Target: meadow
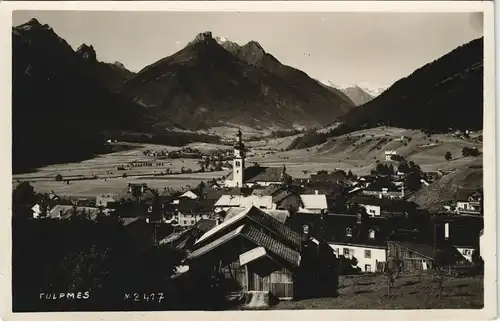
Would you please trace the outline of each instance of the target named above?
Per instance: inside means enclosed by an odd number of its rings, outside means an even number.
[[[387,277],[383,275],[362,275],[358,276],[340,276],[339,296],[335,298],[324,298],[295,301],[283,301],[270,308],[279,310],[298,309],[481,309],[484,304],[484,279],[480,277],[457,278],[453,277],[444,277],[441,290],[438,282],[429,275],[403,275],[396,279],[393,287],[388,290]]]

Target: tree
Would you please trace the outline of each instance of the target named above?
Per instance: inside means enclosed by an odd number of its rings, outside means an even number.
[[[36,197],[34,188],[27,182],[23,182],[16,186],[16,187],[13,191],[12,197],[13,215],[14,218],[27,218],[32,217],[32,212],[31,208],[36,204]]]
[[[57,174],[55,177],[55,180],[59,182],[63,180],[63,178],[61,174]]]
[[[452,160],[452,156],[451,152],[447,151],[449,152],[446,152],[445,157],[446,160],[448,161]]]

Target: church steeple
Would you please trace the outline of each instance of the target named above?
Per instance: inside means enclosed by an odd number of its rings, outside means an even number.
[[[234,186],[239,187],[243,187],[244,183],[244,175],[245,163],[244,165],[245,159],[245,147],[242,140],[242,134],[241,130],[238,130],[237,137],[238,137],[237,141],[234,146],[233,169],[233,182]]]

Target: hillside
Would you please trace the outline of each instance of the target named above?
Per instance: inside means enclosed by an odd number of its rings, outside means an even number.
[[[412,129],[422,129],[434,132],[444,132],[453,129],[481,129],[483,120],[483,39],[479,38],[459,47],[440,58],[416,70],[409,76],[398,81],[380,95],[364,105],[354,109],[342,118],[343,124],[334,131],[331,136],[342,134],[365,128],[369,128],[382,125]]]
[[[364,104],[372,100],[374,97],[360,87],[358,86],[354,86],[352,87],[348,87],[343,89],[339,89],[357,106],[359,106]]]
[[[146,67],[124,83],[120,91],[128,95],[136,102],[152,110],[156,116],[156,121],[159,125],[171,121],[181,128],[197,129],[221,126],[230,123],[245,125],[255,128],[283,128],[323,126],[346,113],[353,106],[338,95],[320,85],[301,71],[281,64],[271,55],[265,52],[259,44],[253,41],[244,46],[233,49],[221,46],[209,31],[200,34],[183,49]]]
[[[147,127],[141,108],[113,91],[121,77],[126,77],[127,72],[106,64],[98,63],[94,54],[93,59],[85,59],[81,52],[77,53],[47,25],[40,24],[35,18],[28,22],[12,29],[13,65],[12,81],[13,87],[12,99],[13,161],[14,172],[29,169],[40,165],[74,160],[90,156],[102,150],[104,141],[102,134],[103,130],[124,129],[140,131]]]
[[[474,189],[483,188],[483,168],[481,167],[472,166],[465,168],[459,169],[445,176],[436,182],[422,189],[410,197],[410,201],[414,201],[416,203],[422,208],[431,211],[442,211],[444,206],[450,201],[455,200],[457,193],[459,189]]]

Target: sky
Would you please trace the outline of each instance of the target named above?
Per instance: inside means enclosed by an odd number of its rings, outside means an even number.
[[[310,76],[323,82],[330,82],[338,86],[358,84],[373,88],[385,87],[410,74],[416,69],[436,59],[457,47],[483,35],[482,13],[396,13],[365,13],[361,12],[353,13],[245,12],[179,12],[83,11],[14,11],[13,16],[13,26],[27,22],[30,18],[37,18],[41,24],[48,24],[75,49],[82,43],[93,45],[99,60],[107,62],[121,61],[131,71],[138,71],[148,65],[181,49],[200,32],[211,31],[214,37],[219,36],[241,44],[254,40],[259,42],[265,50],[273,55],[284,64],[300,69]]]

